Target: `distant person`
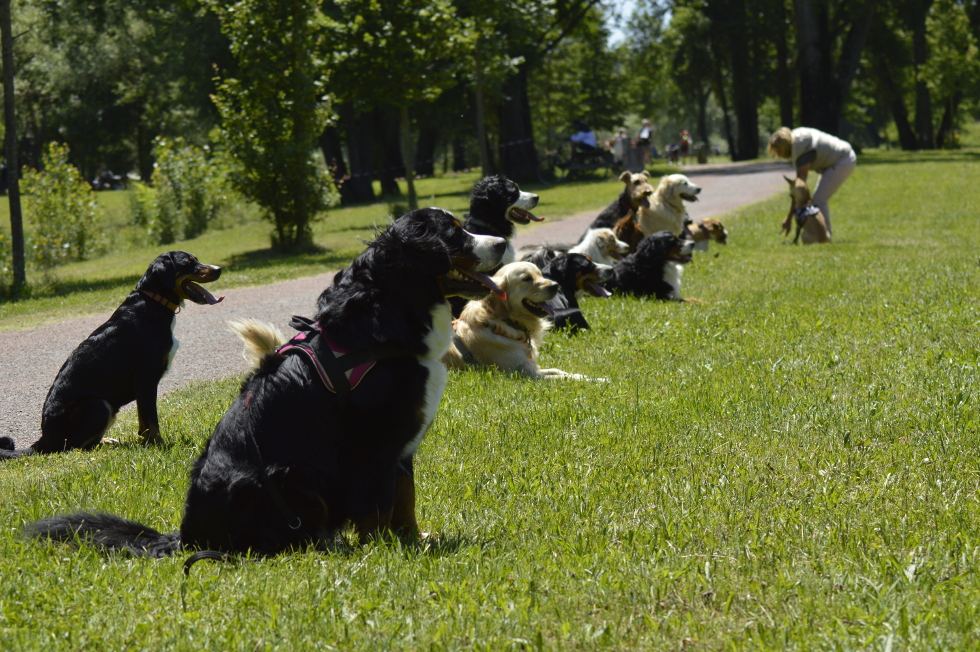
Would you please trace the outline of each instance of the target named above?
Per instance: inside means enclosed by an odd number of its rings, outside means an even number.
[[[780,158],[789,159],[796,169],[798,177],[805,181],[811,169],[821,175],[813,193],[812,199],[825,217],[828,232],[832,232],[829,205],[829,200],[853,172],[856,166],[856,156],[851,145],[847,142],[834,136],[813,128],[802,127],[791,130],[783,126],[771,135],[768,146],[768,153]]]
[[[637,147],[641,149],[643,156],[644,165],[648,164],[651,160],[652,152],[651,153],[653,135],[657,132],[656,128],[649,119],[643,119],[641,128],[637,134]]]
[[[690,156],[691,145],[691,141],[689,133],[686,129],[681,129],[680,134],[679,153],[681,160],[685,163],[687,163]]]
[[[573,132],[569,139],[573,144],[573,148],[577,147],[579,151],[586,152],[597,150],[597,143],[594,131],[585,123],[580,120],[574,120],[572,123]]]
[[[629,135],[624,127],[621,127],[617,132],[612,140],[611,144],[614,154],[614,159],[619,165],[623,164],[626,158],[626,155],[631,146]]]

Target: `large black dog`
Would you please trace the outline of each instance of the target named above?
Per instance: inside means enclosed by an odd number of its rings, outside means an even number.
[[[109,549],[127,549],[143,556],[166,556],[185,546],[235,553],[249,551],[272,555],[301,544],[330,545],[339,529],[351,521],[362,540],[389,531],[410,534],[417,531],[412,458],[436,413],[448,373],[439,359],[449,347],[453,332],[447,295],[481,298],[498,289],[481,271],[498,266],[506,246],[504,239],[468,234],[451,212],[430,208],[409,212],[381,233],[318,299],[316,323],[293,319],[302,332],[279,352],[265,354],[218,425],[193,467],[180,533],[164,534],[114,515],[78,513],[43,520],[27,526],[28,535],[70,542],[77,534]],[[342,370],[352,370],[349,381]]]
[[[636,251],[630,254],[622,261],[613,266],[612,275],[605,287],[615,293],[643,296],[653,296],[657,299],[683,301],[680,295],[680,282],[683,265],[691,261],[691,255],[695,242],[679,238],[668,231],[660,231],[643,238],[638,245]]]
[[[134,290],[111,316],[70,354],[58,373],[46,397],[42,412],[41,437],[28,448],[15,450],[10,437],[0,438],[0,461],[37,453],[51,453],[74,449],[88,449],[99,443],[121,407],[136,400],[140,433],[146,443],[162,443],[156,405],[158,384],[170,365],[178,345],[173,333],[178,308],[186,299],[202,305],[220,302],[199,284],[219,279],[220,267],[202,264],[191,254],[181,251],[173,251],[161,255],[152,262]]]

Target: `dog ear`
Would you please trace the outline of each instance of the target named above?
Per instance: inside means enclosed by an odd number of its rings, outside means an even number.
[[[629,183],[631,179],[631,173],[628,171],[624,171],[619,178],[620,181],[624,183]]]
[[[510,316],[509,300],[501,300],[495,293],[491,293],[489,297],[486,301],[492,312],[495,317],[502,320],[508,319]],[[496,278],[494,282],[496,282],[500,285]]]
[[[784,175],[783,176],[783,177],[791,186],[795,184],[795,179],[791,179],[788,177]]]
[[[176,285],[177,275],[177,265],[174,259],[174,252],[167,252],[157,257],[151,262],[143,276],[136,285],[136,289],[158,292],[165,291],[172,291]]]

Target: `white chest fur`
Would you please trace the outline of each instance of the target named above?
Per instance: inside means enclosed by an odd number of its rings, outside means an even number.
[[[171,324],[171,329],[172,345],[170,350],[166,357],[164,370],[164,374],[166,374],[170,367],[180,345],[179,341],[172,335],[176,324],[176,315],[173,316]]]
[[[453,331],[451,310],[447,302],[434,307],[432,314],[432,329],[426,336],[424,342],[427,348],[427,354],[419,358],[419,363],[428,369],[422,413],[422,419],[418,433],[403,449],[402,456],[407,457],[413,455],[422,441],[436,415],[445,387],[447,376],[447,369],[440,360],[450,346]]]

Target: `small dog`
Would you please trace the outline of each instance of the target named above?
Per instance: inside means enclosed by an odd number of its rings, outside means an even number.
[[[609,228],[589,229],[580,243],[569,249],[568,253],[583,254],[590,257],[597,264],[610,266],[623,259],[626,254],[630,252],[630,246],[617,237],[613,230]]]
[[[501,264],[508,264],[515,261],[516,254],[511,242],[516,233],[515,224],[527,224],[533,221],[545,220],[529,212],[538,205],[539,195],[522,191],[516,183],[501,176],[490,176],[477,181],[471,191],[469,212],[464,215],[464,228],[469,232],[476,235],[489,235],[506,239],[508,247]]]
[[[687,239],[695,240],[695,250],[706,251],[710,241],[714,241],[721,245],[726,245],[728,234],[727,230],[721,222],[714,218],[706,218],[687,225],[682,235]]]
[[[597,263],[584,254],[570,253],[559,253],[541,268],[543,276],[558,283],[559,290],[555,297],[548,304],[554,311],[553,321],[556,329],[565,327],[587,329],[589,325],[579,306],[579,301],[586,295],[607,299],[612,294],[600,285],[611,277],[612,266]]]
[[[605,286],[614,293],[629,294],[637,296],[651,296],[663,300],[698,302],[698,300],[684,299],[680,296],[681,277],[684,265],[690,262],[694,244],[692,240],[684,240],[667,231],[661,231],[646,237],[639,243],[636,251],[614,266],[611,278]]]
[[[627,171],[622,173],[619,179],[625,186],[619,197],[600,213],[588,229],[612,228],[618,220],[630,211],[635,212],[642,206],[649,206],[650,198],[655,191],[649,182],[649,174],[645,171],[634,174]],[[582,239],[588,234],[587,230]]]
[[[688,216],[684,202],[696,202],[702,189],[689,180],[684,174],[665,175],[650,199],[648,206],[640,206],[636,212],[636,223],[646,236],[659,231],[666,230],[677,236],[682,235]]]
[[[417,535],[413,457],[437,412],[448,373],[439,361],[450,345],[453,331],[447,295],[479,298],[499,289],[481,272],[498,266],[507,243],[501,238],[468,234],[452,213],[434,207],[410,212],[382,231],[318,298],[316,322],[294,317],[293,324],[301,333],[283,346],[280,334],[255,325],[239,330],[258,355],[258,367],[243,383],[239,395],[218,424],[192,469],[180,532],[165,534],[118,516],[80,512],[41,520],[25,527],[29,537],[67,542],[87,538],[103,549],[126,549],[140,556],[166,557],[185,547],[212,549],[222,554],[252,552],[265,556],[308,545],[329,548],[346,523],[352,523],[361,541],[392,532],[409,536]],[[212,555],[204,551],[187,562]]]
[[[557,369],[541,369],[538,364],[538,350],[545,332],[552,326],[548,320],[554,314],[548,303],[558,294],[559,284],[544,277],[539,268],[528,262],[516,262],[502,267],[492,279],[506,295],[493,295],[481,301],[470,301],[454,325],[455,333],[452,343],[442,360],[449,368],[464,369],[470,365],[494,367],[506,373],[517,372],[533,378],[560,378],[583,379],[580,375],[567,373]]]
[[[614,234],[618,239],[626,244],[628,253],[634,253],[638,245],[646,236],[640,228],[635,219],[635,215],[631,212],[622,217],[613,227]]]
[[[799,178],[791,179],[784,176],[790,187],[791,205],[789,212],[782,224],[782,233],[788,237],[794,216],[796,221],[796,231],[793,244],[797,244],[801,237],[804,245],[816,243],[831,243],[831,235],[828,230],[824,216],[813,202],[809,189],[805,181]]]
[[[71,353],[57,374],[44,402],[40,438],[28,448],[15,450],[11,437],[0,438],[0,461],[29,455],[53,453],[74,449],[90,449],[100,442],[121,407],[136,400],[140,434],[146,444],[162,444],[157,413],[157,390],[159,382],[170,366],[179,344],[173,335],[177,312],[186,299],[201,304],[216,304],[225,298],[216,298],[198,284],[216,281],[222,272],[219,267],[200,263],[193,255],[182,251],[171,251],[157,257],[129,295],[110,317]]]

